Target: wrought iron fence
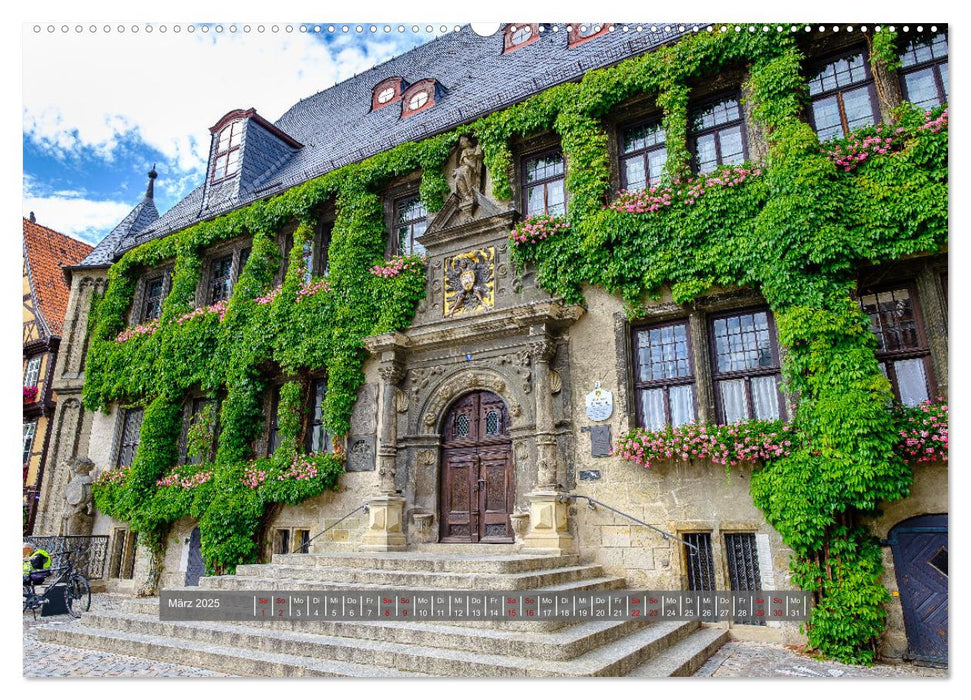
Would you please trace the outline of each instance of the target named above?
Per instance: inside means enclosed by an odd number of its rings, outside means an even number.
[[[43,549],[49,553],[52,559],[51,566],[56,567],[67,565],[68,557],[79,551],[79,554],[74,561],[75,566],[87,579],[100,579],[105,577],[105,568],[108,545],[108,536],[28,536],[23,539],[36,548]]]

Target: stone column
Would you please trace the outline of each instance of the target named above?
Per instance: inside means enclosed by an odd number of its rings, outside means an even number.
[[[554,428],[553,403],[550,382],[550,364],[556,349],[553,339],[542,326],[531,330],[529,352],[533,362],[534,392],[536,407],[537,478],[536,487],[528,496],[530,503],[529,530],[524,539],[524,549],[563,552],[572,550],[573,540],[568,531],[568,504],[559,500],[564,492],[558,463],[556,434]]]
[[[360,548],[369,551],[394,551],[407,549],[407,544],[403,531],[403,516],[405,499],[398,495],[395,485],[397,446],[397,424],[396,397],[397,385],[404,375],[403,365],[399,353],[401,346],[398,334],[389,334],[372,339],[368,346],[372,353],[379,356],[381,362],[378,371],[381,378],[380,401],[380,424],[376,462],[378,477],[374,493],[369,500],[369,521]]]

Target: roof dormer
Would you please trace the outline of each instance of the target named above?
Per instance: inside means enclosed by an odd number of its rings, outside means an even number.
[[[503,49],[503,53],[508,53],[540,40],[540,27],[538,23],[510,23],[505,26],[503,30],[504,44]]]
[[[222,200],[247,194],[261,185],[274,172],[284,165],[302,145],[280,129],[260,116],[254,108],[245,110],[239,109],[228,112],[210,128],[211,140],[205,207],[214,199]]]
[[[427,78],[418,81],[406,89],[402,95],[402,109],[401,116],[404,118],[433,107],[436,102],[436,98],[441,96],[441,88],[435,79]]]
[[[387,78],[379,83],[373,88],[372,97],[372,112],[400,101],[404,91],[408,86],[407,82],[402,78],[398,76]]]

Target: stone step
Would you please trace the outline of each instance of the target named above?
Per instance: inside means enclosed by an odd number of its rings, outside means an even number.
[[[599,565],[579,565],[504,574],[467,572],[463,573],[396,571],[391,570],[323,567],[310,569],[271,564],[267,565],[251,565],[252,575],[241,573],[225,576],[204,577],[200,579],[200,589],[245,590],[256,588],[271,590],[283,590],[278,584],[268,589],[266,582],[301,581],[306,583],[339,584],[344,588],[381,589],[393,589],[410,588],[432,590],[530,590],[569,582],[602,577],[604,572]]]
[[[684,677],[693,675],[719,648],[729,640],[729,634],[726,629],[714,628],[703,628],[675,644],[664,654],[650,659],[630,673],[628,677],[647,678],[672,677],[678,676]]]
[[[162,661],[212,670],[238,676],[269,677],[421,677],[426,675],[387,668],[369,666],[353,662],[324,660],[246,649],[233,646],[223,646],[209,642],[204,643],[178,638],[163,638],[150,634],[132,633],[93,627],[46,625],[35,628],[35,634],[40,641]]]
[[[552,556],[548,555],[484,555],[474,559],[467,556],[438,552],[408,552],[392,553],[340,553],[296,554],[274,555],[270,565],[282,565],[290,567],[303,567],[311,569],[319,567],[354,568],[373,570],[380,569],[398,571],[465,573],[512,573],[579,565],[579,557],[575,555]],[[237,566],[237,575],[251,575],[266,563]]]
[[[598,621],[587,621],[553,631],[530,630],[526,631],[499,630],[453,626],[437,623],[380,621],[354,622],[319,620],[281,620],[268,622],[254,621],[230,623],[265,631],[282,631],[325,636],[473,651],[489,654],[552,660],[569,660],[639,629],[649,624],[640,620]],[[149,628],[158,621],[157,614],[89,613],[84,616],[84,625],[104,629],[118,629],[128,632],[139,632]]]
[[[247,585],[233,590],[249,590],[254,591],[287,590],[297,591],[306,590],[334,591],[355,590],[388,590],[388,586],[371,586],[364,584],[356,584],[352,587],[345,583],[313,581],[269,579],[265,580],[249,579]],[[528,631],[533,630],[550,631],[573,625],[574,621],[563,619],[549,619],[533,621],[513,621],[501,620],[479,621],[443,621],[436,624],[487,629],[512,630]],[[594,578],[545,586],[534,589],[549,592],[570,592],[612,590],[623,590],[625,586],[625,578],[607,575]],[[159,611],[159,598],[135,598],[127,601],[125,605],[128,612],[139,614],[151,614],[157,616]],[[165,590],[175,592],[184,592],[189,595],[198,594],[200,590],[213,590],[218,588],[212,586],[208,589],[197,587],[180,587]],[[217,577],[225,580],[221,585],[226,587],[218,590],[230,590],[227,580],[232,577]],[[398,586],[396,590],[424,590],[426,589]]]
[[[77,627],[77,638],[70,642],[72,631],[61,629],[50,632],[61,643],[88,646],[93,641],[103,644],[111,637],[123,646],[108,650],[157,658],[158,651],[150,646],[153,639],[170,655],[173,641],[182,649],[198,646],[201,653],[198,657],[184,657],[175,662],[187,664],[187,658],[195,658],[193,665],[199,665],[207,650],[215,647],[234,650],[239,655],[278,658],[308,657],[315,663],[327,661],[438,676],[481,677],[582,676],[611,676],[626,675],[653,656],[682,639],[698,627],[698,622],[654,623],[591,650],[568,661],[540,659],[484,653],[480,650],[446,649],[390,642],[311,634],[226,623],[196,622],[163,622],[148,616],[122,616],[90,615]],[[92,625],[105,622],[106,618],[126,628],[106,630]],[[143,643],[133,646],[125,644],[133,639]],[[176,660],[167,655],[164,660]]]

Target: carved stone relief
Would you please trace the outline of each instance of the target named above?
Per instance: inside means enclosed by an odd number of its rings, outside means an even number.
[[[445,281],[443,303],[443,313],[446,318],[462,314],[476,313],[492,309],[495,305],[495,248],[490,246],[485,248],[449,257],[444,260],[443,269]]]
[[[346,472],[374,471],[375,467],[375,439],[373,435],[367,435],[363,436],[353,436],[348,441],[347,463],[346,468]]]
[[[358,390],[357,399],[351,421],[351,430],[354,435],[361,435],[372,434],[376,432],[377,424],[377,387],[372,384],[366,384]]]

